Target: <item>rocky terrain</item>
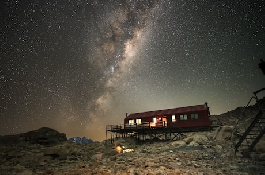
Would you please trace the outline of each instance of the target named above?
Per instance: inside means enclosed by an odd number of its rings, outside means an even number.
[[[219,132],[213,131],[198,133],[190,133],[182,140],[177,141],[159,142],[151,144],[135,145],[132,140],[127,140],[121,139],[116,141],[116,145],[123,145],[127,148],[132,148],[135,152],[130,152],[118,154],[115,149],[115,144],[107,142],[84,144],[77,144],[70,142],[59,142],[55,144],[49,145],[22,143],[14,145],[0,145],[0,174],[3,175],[39,175],[43,174],[56,175],[70,175],[101,174],[105,175],[116,174],[180,174],[191,174],[189,175],[198,174],[202,175],[211,174],[262,174],[265,170],[264,162],[265,158],[264,142],[260,143],[256,146],[256,152],[252,154],[252,158],[245,158],[239,153],[235,154],[230,141],[227,141],[231,134],[231,127],[224,126]]]
[[[38,130],[14,136],[4,136],[0,137],[0,175],[88,175],[92,174],[101,175],[124,174],[139,175],[145,174],[154,175],[161,175],[165,174],[180,175],[187,175],[238,174],[265,174],[265,142],[263,138],[256,146],[248,158],[243,157],[240,152],[235,153],[233,144],[234,128],[232,125],[237,119],[239,108],[224,114],[220,117],[214,116],[221,126],[210,131],[191,133],[187,133],[181,140],[149,143],[137,145],[134,139],[130,138],[124,139],[117,139],[115,143],[112,143],[108,140],[101,142],[97,142],[86,144],[80,144],[67,141],[65,135],[49,128],[42,128]],[[125,146],[119,155],[117,151],[118,146]],[[248,114],[255,113],[256,108],[252,105],[251,112],[247,111]],[[245,124],[245,120],[239,126],[239,131]]]
[[[222,126],[227,125],[235,126],[236,123],[237,125],[237,130],[240,132],[244,132],[245,130],[245,128],[247,128],[252,120],[258,112],[260,108],[265,108],[265,97],[262,99],[258,100],[257,103],[255,103],[256,101],[254,100],[251,102],[256,104],[255,105],[250,105],[247,107],[238,107],[235,109],[219,115],[213,115],[209,118],[215,123]]]

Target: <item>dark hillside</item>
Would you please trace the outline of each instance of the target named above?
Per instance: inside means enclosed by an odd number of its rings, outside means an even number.
[[[246,107],[238,107],[235,109],[219,115],[213,115],[211,116],[211,120],[215,123],[222,126],[227,125],[232,126],[236,126],[238,129],[238,131],[243,132],[241,131],[245,129],[244,128],[248,127],[250,123],[262,107],[264,108],[265,106],[265,97],[261,99],[256,103],[245,108]],[[236,124],[237,122],[237,126]]]

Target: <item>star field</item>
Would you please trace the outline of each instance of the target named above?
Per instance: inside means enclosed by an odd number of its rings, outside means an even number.
[[[105,140],[105,128],[107,124],[121,124],[126,113],[131,113],[201,104],[208,102],[212,114],[224,113],[237,107],[246,105],[253,92],[264,87],[264,76],[258,68],[259,60],[265,58],[265,20],[265,1],[250,1],[238,0],[230,2],[223,1],[141,0],[110,0],[58,1],[54,2],[49,0],[29,2],[3,0],[0,4],[1,13],[0,38],[1,43],[0,58],[0,94],[1,98],[0,107],[0,135],[20,133],[46,126],[56,129],[67,134],[67,137],[80,136],[85,136],[95,140]]]

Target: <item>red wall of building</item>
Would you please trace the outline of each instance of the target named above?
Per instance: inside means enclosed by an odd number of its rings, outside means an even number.
[[[172,122],[172,117],[170,116],[168,116],[168,127],[189,127],[206,126],[210,126],[211,124],[207,111],[196,111],[198,112],[194,112],[184,113],[187,114],[187,120],[180,120],[180,114],[176,114],[176,122]],[[191,119],[191,114],[196,114],[194,113],[198,114],[198,119]]]
[[[167,126],[170,127],[189,127],[206,126],[210,126],[211,124],[207,111],[197,111],[195,112],[187,112],[182,114],[188,114],[187,115],[187,120],[180,120],[180,116],[181,114],[175,114],[176,122],[172,122],[172,115],[167,115]],[[156,117],[157,119],[160,117],[164,117],[162,116],[151,116],[149,117],[140,118],[142,123],[147,122],[153,122],[153,118]],[[194,113],[198,114],[198,119],[191,119],[191,114],[196,114]],[[124,124],[128,124],[129,123],[129,119],[127,118],[124,119]],[[134,122],[136,122],[136,119],[134,119]]]

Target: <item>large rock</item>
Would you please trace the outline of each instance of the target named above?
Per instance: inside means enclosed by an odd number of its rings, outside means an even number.
[[[198,133],[194,133],[190,135],[187,138],[183,139],[186,143],[187,145],[194,146],[203,145],[207,144],[207,143],[209,140],[205,133],[200,134]]]
[[[171,142],[171,145],[176,148],[179,147],[186,145],[186,142],[181,140],[179,141],[175,141]]]
[[[43,154],[45,156],[50,156],[54,159],[55,158],[59,158],[57,159],[64,160],[68,158],[66,157],[70,154],[69,153],[68,149],[61,149],[63,148],[56,146],[52,146],[54,147],[48,147],[44,149]]]
[[[215,137],[214,138],[219,141],[223,141],[221,140],[227,141],[231,140],[231,138],[233,134],[233,126],[221,126],[223,127],[219,127],[216,131]]]
[[[43,127],[37,130],[31,131],[30,131],[26,133],[15,135],[10,135],[2,136],[0,139],[0,143],[3,144],[14,144],[24,142],[28,142],[34,144],[40,144],[44,145],[55,144],[60,142],[67,141],[66,135],[64,133],[60,133],[57,131],[53,129],[47,127]]]
[[[255,149],[255,151],[263,153],[265,153],[265,141],[263,140],[261,141],[259,141],[256,145],[254,149]]]
[[[57,131],[53,129],[47,127],[43,127],[37,130],[28,132],[29,133],[24,134],[24,137],[26,137],[26,140],[30,142],[30,143],[45,144],[45,145],[59,143],[57,142],[67,141],[66,134],[62,133],[60,133]]]

